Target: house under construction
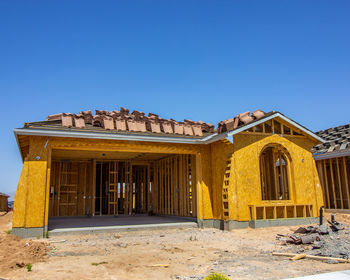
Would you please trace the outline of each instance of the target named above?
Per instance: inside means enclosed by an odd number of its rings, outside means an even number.
[[[226,229],[294,224],[312,222],[318,215],[318,208],[324,203],[316,166],[310,148],[325,141],[306,128],[278,112],[265,113],[259,110],[252,113],[246,112],[219,123],[216,128],[208,123],[186,120],[182,122],[162,118],[154,114],[146,114],[121,108],[121,111],[97,111],[93,116],[90,110],[77,114],[59,114],[49,116],[45,121],[25,123],[23,127],[14,130],[23,161],[23,167],[15,197],[13,224],[13,233],[20,236],[43,236],[57,217],[63,218],[62,223],[78,222],[88,216],[92,226],[100,215],[111,221],[117,216],[132,220],[136,217],[143,217],[147,214],[171,218],[186,217],[194,221],[201,227],[212,227]]]
[[[349,211],[350,207],[350,124],[343,125],[317,132],[317,134],[327,142],[320,143],[313,148],[313,152],[319,174],[320,180],[323,190],[325,207],[329,209],[340,209]]]

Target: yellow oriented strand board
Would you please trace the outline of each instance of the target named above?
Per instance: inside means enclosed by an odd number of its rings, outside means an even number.
[[[248,205],[289,204],[312,204],[315,217],[317,214],[316,209],[323,204],[322,194],[314,159],[310,150],[314,142],[305,137],[283,137],[279,135],[259,135],[239,134],[234,136],[234,173],[237,191],[237,206],[236,210],[238,217],[232,217],[232,219],[236,219],[240,221],[248,221],[250,217]],[[289,175],[288,173],[290,196],[290,200],[268,201],[262,201],[261,195],[259,156],[263,149],[270,144],[278,144],[285,148],[290,156],[289,165]],[[230,186],[233,190],[235,185]]]
[[[201,151],[199,155],[200,163],[196,160],[197,174],[197,195],[198,203],[202,205],[198,209],[197,217],[200,219],[214,219],[213,212],[213,190],[211,168],[211,146],[208,145],[201,147]],[[200,170],[199,172],[198,167]]]
[[[28,187],[28,178],[29,162],[24,162],[22,170],[15,195],[14,200],[14,209],[12,222],[12,226],[15,227],[25,227],[26,208],[26,204]]]
[[[200,151],[202,145],[186,144],[166,143],[135,141],[107,140],[93,139],[71,138],[64,138],[54,137],[50,138],[50,142],[52,149],[74,150],[91,151],[97,151],[106,152],[110,151],[129,152],[152,153],[184,154],[194,154]]]
[[[213,211],[213,217],[216,219],[223,219],[223,197],[222,193],[223,189],[223,184],[228,160],[231,160],[231,169],[232,167],[233,144],[227,140],[225,141],[219,141],[211,144],[211,150],[212,158],[211,162],[212,172],[212,189]],[[232,196],[232,190],[228,189],[228,194],[229,200]],[[229,209],[233,206],[229,205]]]
[[[15,197],[14,208],[13,227],[42,227],[47,225],[48,207],[47,194],[49,182],[48,176],[49,172],[48,165],[48,161],[50,161],[50,147],[47,143],[47,137],[29,137],[29,144],[30,142],[29,152],[24,162]]]

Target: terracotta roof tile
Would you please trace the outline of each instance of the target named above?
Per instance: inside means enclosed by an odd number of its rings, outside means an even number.
[[[67,127],[69,128],[73,126],[73,119],[72,114],[68,113],[69,114],[63,113],[62,116],[61,121],[62,119],[62,125],[63,127]]]
[[[173,129],[172,124],[171,122],[163,121],[161,124],[162,130],[164,133],[173,134]]]
[[[184,133],[184,125],[181,123],[175,122],[174,125],[174,133],[176,134],[183,135]]]
[[[185,124],[184,127],[184,134],[190,136],[194,135],[193,130],[191,125]]]
[[[113,130],[115,128],[114,123],[114,122],[113,118],[108,116],[104,116],[103,119],[103,125],[104,129],[109,130]]]
[[[74,117],[74,126],[78,128],[85,128],[85,124],[84,117],[82,116],[78,116],[79,114],[75,116]]]
[[[150,122],[151,128],[151,132],[156,133],[161,133],[160,123],[153,120]]]
[[[134,110],[130,115],[130,110],[122,107],[120,110],[114,110],[110,112],[105,110],[96,110],[94,116],[91,111],[83,111],[75,115],[62,113],[48,116],[47,121],[61,121],[62,126],[68,128],[91,129],[91,125],[97,127],[107,130],[138,132],[147,133],[145,132],[172,134],[201,137],[205,133],[215,133],[214,125],[201,121],[196,122],[187,118],[182,122],[178,122],[173,119],[167,119],[161,118],[156,114],[150,113],[147,115],[143,112]],[[237,115],[233,118],[228,119],[218,123],[218,133],[233,130],[241,126],[251,122],[264,116],[264,112],[260,110],[256,110],[250,115],[249,111]]]
[[[115,120],[115,126],[118,131],[125,131],[127,130],[126,126],[126,122],[125,120],[120,118],[120,119]]]
[[[250,116],[250,112],[248,111],[237,115],[233,118],[228,119],[220,122],[218,124],[218,130],[217,128],[218,133],[221,133],[233,130],[237,128],[250,123],[265,116],[267,114],[266,113],[260,110],[255,110]]]

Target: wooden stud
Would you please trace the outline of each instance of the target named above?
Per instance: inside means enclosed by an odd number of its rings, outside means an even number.
[[[86,212],[86,187],[87,179],[86,181],[87,173],[87,165],[88,164],[84,163],[84,174],[83,178],[84,176],[83,182],[84,186],[83,195],[83,213],[85,216]]]
[[[331,176],[332,189],[333,193],[334,206],[336,210],[338,208],[337,206],[336,197],[335,188],[334,181],[333,168],[332,159],[329,159],[330,166]]]
[[[183,190],[183,155],[179,155],[179,201],[180,206],[179,213],[180,211],[180,216],[184,216],[183,205],[183,194],[182,196]]]
[[[339,167],[338,158],[336,158],[337,175],[338,179],[338,187],[340,195],[341,209],[344,209],[343,198],[342,189],[342,185],[341,180]]]
[[[329,188],[328,183],[328,179],[326,167],[326,160],[322,160],[323,164],[323,171],[325,184],[325,188],[327,196],[327,202],[328,204],[326,208],[331,208],[330,203]]]
[[[192,155],[191,158],[191,183],[192,201],[192,207],[193,217],[197,217],[197,200],[196,189],[197,181],[196,170],[195,155]]]
[[[267,207],[263,206],[263,218],[265,221],[266,217],[266,208]]]
[[[59,167],[58,174],[58,184],[57,188],[58,186],[57,202],[57,216],[60,216],[60,197],[61,181],[62,173],[61,175],[62,166],[62,162],[59,162],[58,167]]]
[[[348,175],[346,165],[346,161],[344,156],[342,159],[342,160],[344,172],[343,172],[344,174],[346,195],[347,199],[347,203],[348,209],[350,209],[350,205],[349,188]]]
[[[327,203],[327,196],[325,188],[324,176],[323,173],[322,160],[318,161],[316,161],[316,165],[320,179],[320,181],[322,189],[324,203]]]
[[[168,202],[168,212],[167,210],[168,215],[171,215],[171,195],[172,197],[171,190],[171,166],[170,168],[171,162],[171,158],[167,158],[167,175],[168,191],[168,198],[167,196]]]

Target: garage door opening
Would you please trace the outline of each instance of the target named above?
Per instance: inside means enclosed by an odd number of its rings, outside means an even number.
[[[131,153],[115,153],[109,156],[107,152],[96,158],[81,158],[62,153],[53,151],[53,157],[51,167],[50,196],[49,207],[49,229],[75,225],[79,219],[90,218],[81,222],[81,226],[113,225],[152,223],[152,217],[166,217],[167,224],[172,219],[177,222],[182,221],[176,218],[185,218],[192,221],[197,217],[195,155]],[[86,151],[75,155],[87,156]]]

